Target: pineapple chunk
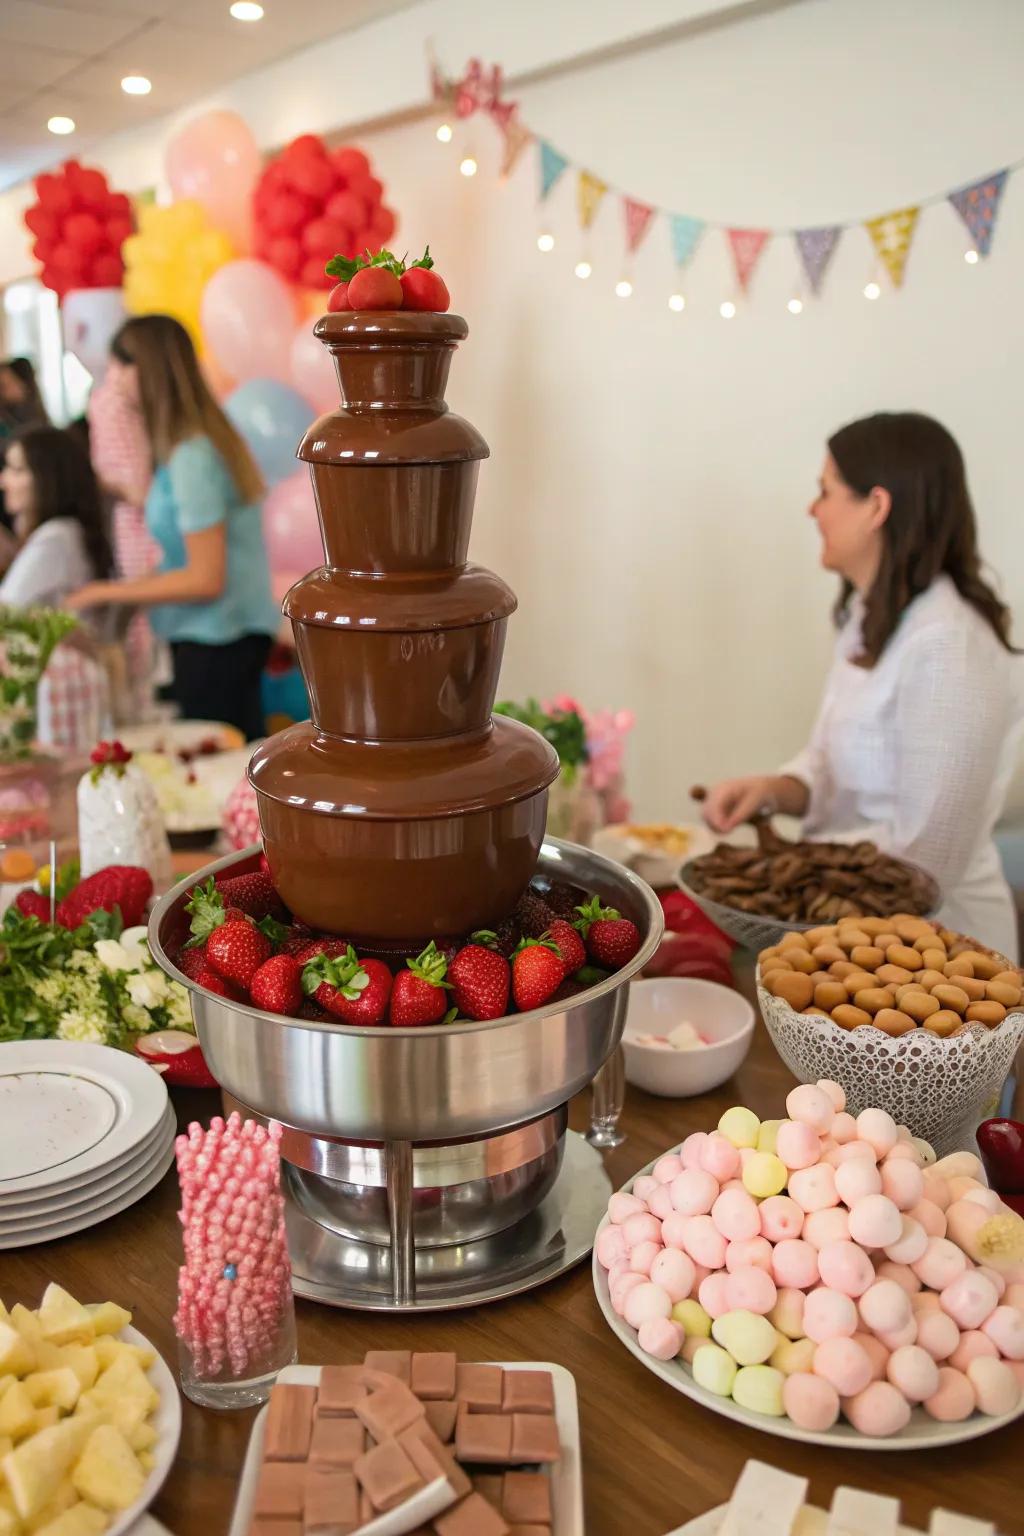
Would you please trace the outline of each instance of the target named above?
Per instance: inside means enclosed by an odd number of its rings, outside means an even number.
[[[101,1303],[86,1304],[86,1310],[92,1319],[96,1336],[119,1334],[123,1328],[131,1323],[132,1315],[128,1310],[111,1301]]]
[[[128,1439],[142,1426],[150,1410],[146,1403],[136,1398],[126,1398],[98,1395],[96,1389],[92,1389],[81,1398],[77,1413],[93,1414],[99,1423],[110,1425],[119,1430]]]
[[[31,1432],[35,1426],[35,1410],[30,1395],[22,1382],[16,1382],[0,1400],[0,1435],[4,1435],[16,1440]]]
[[[37,1314],[18,1303],[11,1311],[9,1319],[10,1324],[30,1343],[37,1344],[43,1337],[42,1329]]]
[[[22,1529],[20,1521],[13,1511],[0,1505],[0,1536],[17,1536]]]
[[[59,1408],[55,1405],[47,1405],[36,1410],[34,1417],[33,1434],[50,1427],[59,1422],[61,1416]]]
[[[136,1456],[120,1432],[111,1425],[102,1425],[92,1431],[83,1453],[72,1473],[75,1488],[83,1498],[103,1509],[113,1511],[127,1509],[139,1497],[145,1483],[145,1475]]]
[[[148,1451],[155,1443],[158,1437],[155,1429],[150,1422],[141,1422],[129,1431],[120,1426],[130,1446],[137,1453]]]
[[[154,1468],[156,1464],[155,1456],[151,1452],[146,1450],[137,1452],[137,1457],[140,1465],[145,1473],[150,1473]]]
[[[75,1342],[92,1342],[95,1333],[93,1321],[85,1307],[59,1285],[52,1282],[46,1288],[38,1313],[38,1318],[43,1338],[59,1345]]]
[[[13,1385],[17,1377],[13,1374],[8,1374],[0,1375],[0,1398],[2,1398],[9,1387]]]
[[[19,1516],[25,1521],[43,1509],[52,1494],[54,1487],[67,1473],[81,1454],[96,1426],[95,1418],[75,1415],[34,1435],[17,1447],[3,1459],[2,1470]]]
[[[4,1320],[9,1316],[8,1310],[2,1300],[0,1298],[0,1321]]]
[[[13,1314],[10,1322],[0,1321],[0,1371],[3,1375],[0,1380],[7,1380],[8,1374],[12,1377],[23,1375],[34,1368],[35,1356],[32,1346],[13,1324]]]
[[[44,1528],[78,1503],[79,1499],[70,1478],[66,1475],[57,1486],[43,1508],[34,1516],[25,1522],[25,1530],[30,1536],[38,1530]]]
[[[8,1436],[0,1436],[0,1462],[14,1447],[14,1443],[12,1438]],[[0,1471],[0,1490],[2,1490],[3,1482],[3,1475]]]
[[[24,1384],[36,1406],[54,1405],[68,1413],[74,1408],[82,1389],[78,1375],[68,1365],[59,1368],[34,1372],[25,1378]]]
[[[59,1348],[43,1343],[41,1350],[55,1350],[57,1357],[51,1366],[47,1358],[40,1352],[38,1363],[40,1369],[55,1369],[68,1368],[75,1373],[82,1391],[91,1387],[96,1383],[100,1368],[93,1345],[71,1344]]]
[[[147,1412],[155,1409],[159,1401],[159,1395],[151,1385],[136,1359],[131,1355],[122,1355],[101,1375],[91,1394],[94,1398],[107,1399],[120,1398],[136,1400],[144,1404]]]
[[[119,1358],[123,1357],[135,1360],[146,1370],[155,1360],[155,1352],[147,1347],[139,1346],[124,1342],[109,1336],[102,1336],[96,1340],[94,1347],[101,1372],[107,1370]]]
[[[64,1513],[51,1523],[37,1530],[34,1536],[98,1536],[107,1528],[109,1521],[106,1514],[85,1502],[80,1502]]]

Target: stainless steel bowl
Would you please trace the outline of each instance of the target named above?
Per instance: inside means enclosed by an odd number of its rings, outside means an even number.
[[[212,1073],[229,1093],[262,1114],[301,1130],[363,1142],[457,1142],[522,1124],[556,1109],[590,1082],[621,1038],[630,977],[640,971],[654,954],[663,933],[663,909],[651,889],[628,870],[586,849],[552,839],[542,846],[537,873],[592,890],[638,924],[644,940],[632,961],[614,976],[564,1002],[484,1023],[469,1022],[414,1029],[357,1027],[287,1018],[231,1002],[197,986],[172,963],[167,952],[187,927],[184,908],[190,886],[216,874],[241,871],[255,861],[256,849],[234,854],[203,868],[188,884],[174,888],[155,907],[149,923],[149,943],[155,959],[169,975],[189,989],[198,1036]]]

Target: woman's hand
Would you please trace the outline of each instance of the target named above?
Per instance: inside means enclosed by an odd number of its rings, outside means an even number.
[[[73,612],[77,612],[111,602],[118,584],[112,582],[98,581],[89,583],[64,598],[63,606]]]
[[[758,775],[722,781],[708,789],[702,808],[704,820],[711,829],[721,834],[727,834],[758,815],[780,813],[799,816],[807,809],[808,790],[800,780],[787,776]]]

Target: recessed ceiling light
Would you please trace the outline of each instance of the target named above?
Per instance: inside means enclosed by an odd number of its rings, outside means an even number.
[[[76,125],[73,119],[67,116],[57,115],[50,118],[47,123],[48,130],[57,135],[68,135],[75,131]]]
[[[151,81],[147,77],[140,75],[129,75],[121,79],[121,88],[126,94],[138,96],[148,95],[152,89]]]
[[[255,22],[261,20],[264,14],[264,8],[254,0],[234,0],[230,7],[230,14],[234,19],[245,22]]]

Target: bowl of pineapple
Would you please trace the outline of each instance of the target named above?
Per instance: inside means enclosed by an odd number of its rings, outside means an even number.
[[[128,1531],[157,1494],[175,1457],[181,1426],[180,1402],[174,1378],[159,1354],[131,1325],[131,1313],[113,1302],[83,1305],[57,1284],[50,1283],[35,1311],[18,1304],[9,1310],[0,1301],[0,1536],[118,1536]]]

